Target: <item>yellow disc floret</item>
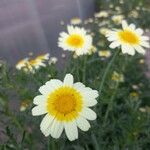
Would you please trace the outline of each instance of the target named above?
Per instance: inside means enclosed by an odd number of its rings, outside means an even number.
[[[118,33],[120,40],[126,43],[131,44],[138,44],[139,42],[139,38],[135,33],[131,31],[126,29],[126,30],[119,31]]]
[[[81,94],[75,89],[72,87],[64,86],[57,89],[53,92],[48,95],[47,104],[47,109],[48,113],[54,116],[55,116],[56,119],[60,121],[70,121],[78,117],[79,113],[82,109],[82,106],[83,102]]]
[[[82,48],[83,44],[84,44],[84,40],[82,36],[77,34],[71,34],[67,39],[66,41],[68,45],[69,45],[75,48]]]

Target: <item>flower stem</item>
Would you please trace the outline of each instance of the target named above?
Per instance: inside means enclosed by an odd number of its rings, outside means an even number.
[[[24,130],[22,126],[18,120],[17,119],[15,115],[9,111],[8,113],[7,111],[7,114],[12,120],[14,124],[18,127],[21,132],[24,132]]]
[[[110,68],[114,61],[116,57],[119,52],[119,50],[117,50],[113,56],[111,60],[108,64],[103,75],[100,86],[99,87],[99,94],[101,92],[104,85],[104,83],[108,73],[109,73]]]
[[[82,82],[85,83],[86,72],[86,68],[87,56],[84,56],[84,58],[83,71]]]
[[[113,95],[111,96],[110,103],[109,103],[104,117],[103,128],[106,124],[106,123],[109,113],[112,109],[113,105],[113,101],[117,93],[117,92],[119,85],[120,82],[117,82],[115,87]],[[126,68],[128,64],[128,57],[126,54],[125,59],[125,60],[123,64],[121,69],[124,74]]]
[[[115,87],[113,95],[112,95],[109,103],[105,114],[104,119],[103,126],[107,125],[106,124],[106,121],[108,117],[109,113],[111,110],[113,105],[113,101],[116,95],[118,87],[119,87],[119,82],[117,82]]]

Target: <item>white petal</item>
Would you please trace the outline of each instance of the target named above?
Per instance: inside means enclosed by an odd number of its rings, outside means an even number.
[[[73,122],[65,122],[64,125],[66,134],[69,140],[72,141],[76,139],[78,139],[78,133],[77,126],[75,121],[71,121]]]
[[[64,38],[68,37],[68,34],[64,32],[61,32],[59,35]]]
[[[139,35],[142,35],[143,34],[143,30],[139,28],[135,30]]]
[[[60,88],[58,87],[62,86],[62,81],[55,79],[53,79],[47,82],[46,83],[46,84],[40,87],[39,90],[41,94],[46,95],[50,93],[57,88]]]
[[[148,41],[149,39],[149,37],[145,36],[141,36],[141,39],[145,41]]]
[[[63,122],[57,121],[56,118],[52,124],[50,132],[51,132],[51,136],[54,138],[59,138],[63,131],[63,127],[64,128]]]
[[[43,95],[39,95],[37,96],[33,99],[33,103],[37,105],[44,104],[46,101],[47,100],[45,96]]]
[[[135,30],[136,26],[134,24],[130,24],[129,27],[130,28],[133,30]]]
[[[80,91],[85,88],[85,85],[84,84],[80,82],[76,82],[76,84],[75,82],[73,86],[79,91]]]
[[[136,51],[139,53],[143,54],[144,55],[145,54],[145,50],[140,46],[135,46]]]
[[[97,116],[95,112],[89,108],[88,107],[84,107],[82,113],[81,111],[81,116],[82,116],[87,119],[90,120],[95,120]]]
[[[83,117],[79,117],[76,121],[77,122],[77,126],[83,131],[88,131],[90,127],[90,125],[88,121],[84,118]]]
[[[51,127],[53,120],[54,122],[54,117],[48,114],[43,118],[43,119],[40,125],[40,128],[42,132],[45,136],[48,136],[50,134],[50,130],[47,130]]]
[[[99,95],[97,90],[93,90],[90,88],[84,88],[84,90],[83,94],[91,99],[93,98],[94,99],[98,97]]]
[[[71,86],[73,85],[73,76],[70,74],[66,74],[65,78],[64,79],[64,83],[63,81],[64,85]]]
[[[131,45],[128,49],[128,54],[133,56],[134,54],[135,56],[135,50]]]
[[[73,26],[67,26],[68,32],[70,34],[72,34],[75,30]]]
[[[35,106],[32,110],[32,115],[35,116],[42,115],[46,113],[47,113],[46,106],[42,105],[37,105],[39,106]]]
[[[114,35],[107,38],[107,40],[111,42],[111,41],[115,41],[117,39],[116,35]]]
[[[128,27],[128,25],[126,21],[124,19],[122,22],[122,28],[124,29]]]
[[[97,104],[97,100],[88,98],[85,99],[84,97],[84,105],[88,107],[91,107]]]
[[[128,45],[122,45],[122,53],[128,53],[130,55],[134,55],[135,53],[135,51],[133,47]]]
[[[113,42],[108,46],[113,49],[121,45],[120,44],[118,41],[115,41]]]
[[[145,41],[146,42],[142,41],[144,42],[141,42],[141,46],[148,48],[150,48],[150,44],[149,43]]]

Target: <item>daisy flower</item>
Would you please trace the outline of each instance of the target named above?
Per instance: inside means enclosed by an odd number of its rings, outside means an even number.
[[[56,64],[58,60],[56,57],[51,57],[48,63],[50,64],[48,65],[55,64]]]
[[[102,35],[106,36],[107,34],[110,30],[107,28],[103,27],[99,29],[99,31]]]
[[[25,67],[26,67],[26,66],[28,62],[28,58],[25,58],[21,60],[16,64],[16,69],[19,70],[20,70]]]
[[[44,85],[39,88],[41,95],[36,96],[33,101],[33,102],[36,106],[32,109],[32,115],[35,116],[46,114],[43,119],[40,125],[40,128],[42,132],[45,136],[49,136],[50,135],[54,138],[59,138],[64,130],[65,130],[66,135],[70,141],[72,141],[78,138],[78,126],[82,131],[86,131],[89,130],[90,126],[89,122],[86,120],[95,120],[96,118],[96,114],[92,109],[88,108],[97,104],[97,102],[98,92],[88,87],[79,82],[75,83],[73,83],[73,77],[71,74],[67,74],[65,77],[63,82],[57,79],[53,79],[45,83],[45,85]]]
[[[108,50],[102,50],[98,52],[98,56],[102,57],[106,57],[107,58],[111,56],[111,52]]]
[[[120,74],[115,71],[114,71],[112,75],[112,80],[118,82],[124,82],[124,78],[123,74]]]
[[[117,24],[121,24],[124,18],[124,16],[122,15],[116,15],[112,16],[112,21]]]
[[[45,62],[44,64],[42,59],[32,59],[30,60],[29,60],[27,64],[27,68],[30,72],[34,72],[35,70],[36,68],[36,70],[40,68],[41,67],[45,67],[46,66]]]
[[[124,29],[111,31],[105,36],[108,38],[108,41],[111,41],[110,48],[114,49],[115,48],[121,46],[122,52],[123,53],[128,53],[130,55],[134,55],[136,50],[138,53],[145,54],[145,51],[143,47],[149,48],[150,47],[148,42],[149,38],[147,36],[143,36],[143,30],[139,28],[136,29],[135,25],[133,24],[128,25],[126,21],[122,21],[122,28]]]
[[[75,17],[71,19],[70,22],[72,25],[77,25],[82,23],[82,20],[80,18],[76,17]]]
[[[89,47],[93,46],[92,45],[92,37],[85,32],[87,31],[83,28],[76,27],[70,26],[67,27],[68,33],[62,32],[61,31],[60,36],[58,40],[58,46],[64,49],[65,50],[76,52],[74,53],[79,56],[80,55],[87,54],[89,50]]]
[[[46,61],[44,60],[49,60],[50,54],[48,53],[44,54],[43,54],[36,57],[37,60]]]
[[[107,18],[109,14],[108,13],[107,11],[101,11],[97,13],[96,12],[94,16],[97,18]]]

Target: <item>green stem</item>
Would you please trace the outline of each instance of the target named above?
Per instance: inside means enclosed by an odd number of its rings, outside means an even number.
[[[77,60],[76,65],[76,69],[77,73],[76,71],[77,75],[77,81],[80,81],[79,72],[79,58],[77,58],[76,62]]]
[[[105,113],[103,125],[104,127],[106,124],[106,123],[109,113],[112,109],[113,103],[113,101],[117,93],[118,88],[119,86],[119,82],[117,82],[115,87],[113,95],[111,96],[110,103],[108,105],[106,113]],[[128,57],[126,54],[125,58],[124,65],[122,65],[122,69],[121,67],[123,74],[125,70],[128,63]]]
[[[83,69],[83,73],[82,82],[85,83],[86,73],[86,68],[87,56],[84,56],[84,62],[83,66],[84,64]]]
[[[99,94],[101,92],[104,85],[104,83],[108,73],[109,73],[110,68],[114,61],[116,57],[119,52],[119,50],[117,50],[113,56],[111,60],[108,64],[103,75],[100,86],[99,87]]]
[[[24,130],[22,126],[18,120],[17,120],[16,116],[11,113],[12,112],[7,112],[7,114],[12,120],[14,124],[18,127],[21,132],[24,132]]]
[[[48,145],[47,149],[50,150],[58,150],[57,143],[53,140],[55,139],[49,138],[48,141]]]
[[[113,101],[116,95],[118,87],[119,87],[119,82],[117,82],[115,87],[113,95],[111,96],[110,103],[108,105],[106,113],[105,113],[103,125],[104,127],[106,125],[106,121],[108,117],[109,113],[111,110],[113,105]]]

